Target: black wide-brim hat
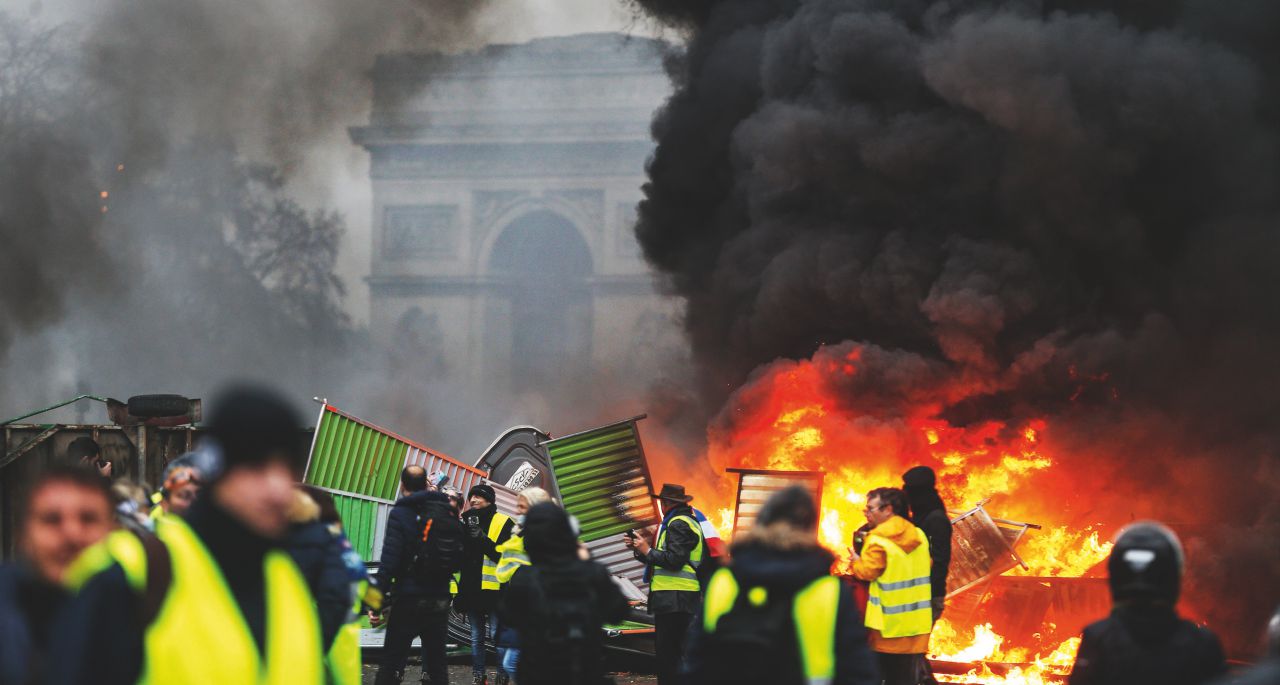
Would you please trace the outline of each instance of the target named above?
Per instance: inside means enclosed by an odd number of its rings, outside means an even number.
[[[682,503],[686,503],[690,502],[695,498],[686,494],[684,486],[679,484],[664,484],[660,492],[651,496],[658,499]]]

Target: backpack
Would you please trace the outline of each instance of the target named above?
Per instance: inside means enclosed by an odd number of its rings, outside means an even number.
[[[598,664],[593,665],[586,662],[594,656],[587,650],[595,650],[599,648],[601,626],[595,589],[590,582],[583,582],[582,573],[546,571],[535,566],[524,567],[520,572],[532,574],[532,584],[538,591],[537,610],[540,615],[539,624],[547,628],[537,637],[538,649],[553,655],[565,666],[563,685],[597,685],[603,682],[613,682],[593,672],[598,670]]]
[[[743,683],[768,683],[772,685],[801,685],[805,682],[793,614],[795,595],[770,589],[766,601],[758,606],[749,601],[750,588],[743,585],[732,608],[720,618],[713,632],[701,635],[704,649],[701,661],[704,666],[699,682],[708,685],[739,685]]]
[[[444,582],[462,566],[464,553],[463,549],[465,534],[461,522],[446,510],[434,511],[430,508],[416,516],[416,534],[412,542],[413,552],[408,571],[415,578],[425,583]]]

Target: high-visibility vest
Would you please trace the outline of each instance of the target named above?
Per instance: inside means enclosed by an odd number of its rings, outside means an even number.
[[[356,618],[347,622],[339,629],[326,655],[325,661],[329,682],[339,685],[360,685],[362,681],[362,669],[360,635],[360,607],[369,585],[368,581],[360,581],[352,611]]]
[[[93,576],[119,562],[129,585],[135,592],[142,593],[146,586],[147,564],[146,553],[141,541],[135,533],[124,529],[111,531],[101,542],[84,550],[68,569],[62,582],[70,589],[77,590]]]
[[[496,575],[500,583],[505,583],[509,582],[518,568],[530,565],[530,561],[525,551],[523,537],[514,535],[496,548],[502,555],[497,566]]]
[[[681,591],[698,592],[702,590],[695,570],[701,564],[704,548],[704,540],[700,525],[690,516],[680,515],[672,518],[660,532],[656,544],[656,550],[665,551],[667,528],[676,521],[684,521],[698,537],[698,541],[691,553],[689,560],[681,569],[673,571],[660,566],[654,566],[650,591]]]
[[[793,617],[801,664],[808,685],[827,685],[833,681],[836,668],[836,632],[841,581],[832,576],[825,576],[814,580],[797,593],[793,600]],[[721,618],[730,611],[737,602],[740,589],[736,578],[730,568],[722,568],[714,574],[708,584],[703,613],[703,630],[708,635],[714,635]],[[767,588],[758,586],[747,589],[747,600],[755,606],[763,606],[768,600]]]
[[[887,564],[882,574],[870,584],[868,604],[865,615],[865,626],[878,630],[885,638],[906,637],[930,634],[932,625],[931,581],[930,577],[931,563],[927,539],[920,529],[912,528],[919,543],[909,554],[889,539],[876,535],[868,535],[864,546],[879,545],[886,550]]]
[[[487,554],[482,556],[483,562],[481,580],[481,590],[499,590],[501,584],[497,574],[498,562],[493,561]],[[488,528],[487,537],[496,544],[506,522],[511,519],[502,513],[494,513]]]
[[[168,550],[172,580],[159,611],[145,630],[143,671],[139,681],[142,685],[216,683],[271,685],[302,683],[318,685],[324,682],[323,653],[318,619],[306,583],[290,558],[281,551],[269,551],[263,562],[266,604],[265,662],[220,570],[198,537],[180,517],[162,517],[157,523],[156,535]],[[73,589],[92,577],[91,567],[96,559],[99,571],[119,562],[134,589],[146,589],[146,555],[140,539],[115,533],[86,552],[91,558],[75,565],[76,573],[67,575]]]

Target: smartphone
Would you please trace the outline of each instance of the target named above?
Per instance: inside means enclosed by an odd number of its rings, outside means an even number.
[[[629,539],[633,540],[637,539],[636,533],[632,530],[628,530],[623,534]]]

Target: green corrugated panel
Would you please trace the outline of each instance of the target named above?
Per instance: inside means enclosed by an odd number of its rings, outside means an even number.
[[[366,560],[372,557],[378,507],[378,502],[341,495],[334,495],[334,501],[343,522],[343,528],[354,549]]]
[[[557,487],[565,508],[577,518],[581,526],[581,540],[587,542],[657,522],[656,511],[650,497],[652,486],[644,463],[642,446],[634,420],[549,441],[544,445],[550,457]]]
[[[410,444],[375,428],[353,420],[335,411],[326,410],[320,419],[305,482],[331,490],[346,492],[387,500],[393,499],[396,493],[396,477],[403,467]]]

